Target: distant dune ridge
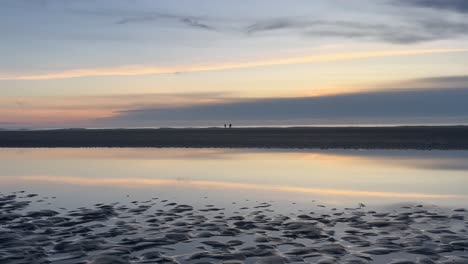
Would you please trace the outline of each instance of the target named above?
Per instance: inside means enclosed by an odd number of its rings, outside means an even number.
[[[468,150],[468,126],[402,126],[400,127],[306,127],[276,128],[190,128],[174,129],[170,128],[154,129],[71,129],[32,131],[0,131],[0,147],[28,148],[33,147],[147,147],[234,148],[299,148],[322,149],[410,149],[433,150]]]

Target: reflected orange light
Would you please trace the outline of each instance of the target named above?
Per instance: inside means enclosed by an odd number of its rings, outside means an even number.
[[[266,160],[278,159],[280,153],[282,158],[287,157],[295,160],[296,159],[331,161],[355,161],[361,157],[342,154],[336,154],[332,152],[326,153],[315,152],[311,149],[310,152],[299,152],[288,150],[273,150],[251,149],[248,151],[241,149],[215,149],[204,148],[185,150],[187,149],[169,148],[164,150],[148,148],[123,148],[119,149],[97,148],[93,152],[86,149],[72,148],[36,149],[27,149],[20,155],[15,155],[18,149],[13,149],[8,148],[4,149],[0,149],[0,159],[7,159],[68,159],[73,160],[78,158],[95,159],[130,160],[172,160],[174,161],[188,159],[196,159],[200,160],[207,159],[236,159],[240,157],[247,160],[259,159]]]
[[[467,199],[468,196],[462,195],[436,194],[414,193],[379,192],[339,189],[317,188],[298,187],[288,186],[264,185],[245,183],[241,183],[214,181],[195,181],[185,180],[163,179],[137,178],[87,178],[75,177],[53,176],[18,176],[13,178],[18,180],[45,182],[64,184],[82,185],[89,186],[108,186],[110,185],[122,187],[140,187],[163,186],[184,187],[210,189],[214,188],[221,189],[249,190],[275,192],[288,192],[310,194],[337,196],[360,197],[393,198],[424,199],[449,199],[460,198]],[[13,177],[5,177],[12,179]]]

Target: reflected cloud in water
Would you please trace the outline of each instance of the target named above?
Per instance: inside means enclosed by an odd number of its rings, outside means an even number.
[[[433,170],[468,170],[468,151],[428,151],[406,150],[295,150],[273,149],[218,149],[214,148],[210,149],[186,149],[172,148],[164,149],[142,148],[122,148],[114,149],[110,148],[85,149],[60,148],[52,149],[0,149],[0,160],[19,159],[100,159],[125,160],[214,160],[223,159],[225,160],[243,158],[253,159],[258,158],[266,158],[275,159],[279,157],[284,157],[315,160],[324,160],[340,162],[357,162],[380,165],[383,163],[395,166],[410,167]]]
[[[93,186],[107,186],[111,185],[129,188],[142,188],[167,186],[178,187],[185,187],[205,189],[210,189],[214,188],[219,189],[249,190],[275,192],[288,192],[310,194],[340,196],[363,197],[392,198],[423,199],[453,199],[457,198],[464,199],[468,199],[468,195],[458,195],[414,193],[382,192],[362,191],[354,190],[332,189],[304,188],[299,187],[281,186],[253,184],[237,183],[217,181],[196,181],[182,180],[160,179],[134,178],[108,178],[94,179],[75,177],[69,177],[63,176],[59,177],[43,176],[22,176],[18,177],[14,177],[14,180],[20,180],[24,181],[54,183]],[[9,177],[5,177],[7,181]]]
[[[447,151],[355,150],[297,150],[237,149],[99,149],[0,149],[0,192],[9,188],[3,187],[8,183],[28,187],[46,183],[51,184],[67,184],[62,188],[70,188],[70,184],[76,186],[106,186],[110,188],[135,188],[151,190],[160,187],[169,190],[183,187],[190,192],[210,193],[216,191],[243,192],[247,195],[254,195],[259,192],[268,197],[288,196],[326,197],[330,199],[338,198],[345,204],[348,196],[365,201],[390,200],[400,202],[424,200],[434,202],[455,203],[468,202],[468,191],[465,187],[468,183],[468,151]]]

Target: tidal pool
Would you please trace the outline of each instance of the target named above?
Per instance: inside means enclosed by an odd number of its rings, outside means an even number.
[[[0,263],[55,263],[60,264],[83,263],[359,263],[466,263],[468,246],[467,218],[468,193],[468,151],[341,151],[230,149],[0,149]]]

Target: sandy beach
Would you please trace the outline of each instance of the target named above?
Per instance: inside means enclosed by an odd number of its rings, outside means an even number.
[[[61,197],[45,197],[38,194],[20,191],[0,194],[0,263],[54,263],[58,264],[81,263],[103,264],[146,263],[343,263],[351,264],[364,263],[391,263],[395,264],[430,263],[467,263],[468,237],[466,217],[468,213],[465,208],[447,209],[423,204],[401,205],[378,209],[367,208],[365,204],[358,204],[354,207],[335,208],[312,201],[298,208],[292,202],[288,213],[278,213],[275,209],[275,201],[233,201],[229,208],[221,207],[209,203],[199,206],[178,203],[162,197],[155,197],[142,201],[129,199],[110,203],[98,203],[91,207],[69,208],[50,208]]]
[[[78,129],[27,131],[0,131],[0,147],[156,147],[225,148],[297,148],[324,149],[405,149],[434,150],[468,150],[468,126],[422,126],[420,127],[323,127],[303,128],[299,127],[285,128],[239,128],[225,129],[221,128],[145,129]]]

